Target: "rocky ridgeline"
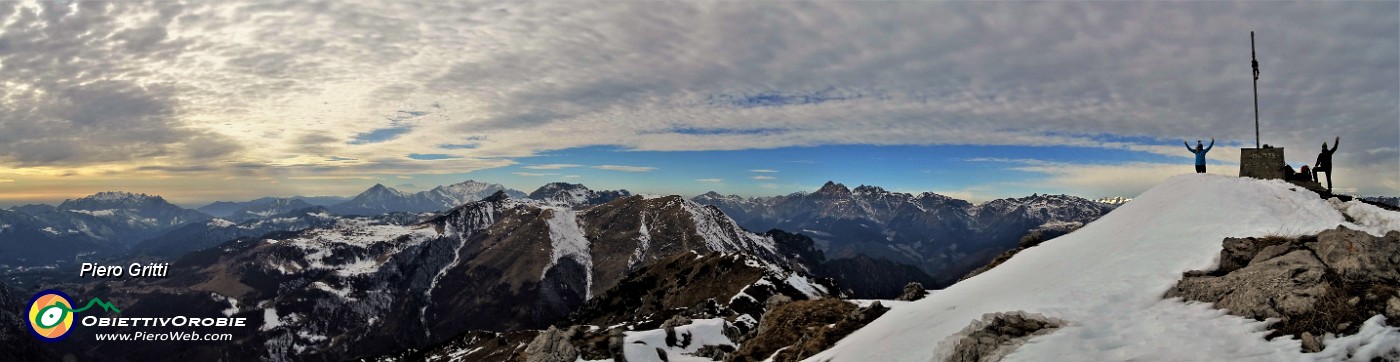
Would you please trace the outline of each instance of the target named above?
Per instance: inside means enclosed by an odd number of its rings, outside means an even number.
[[[794,344],[797,340],[779,339],[775,342],[765,335],[791,332],[783,328],[765,328],[760,325],[778,310],[791,310],[823,295],[814,295],[801,283],[794,283],[750,255],[713,253],[702,255],[685,252],[646,265],[632,272],[609,290],[597,296],[566,318],[542,331],[525,331],[508,334],[469,332],[439,346],[375,358],[378,361],[419,360],[528,361],[539,362],[611,359],[615,361],[627,361],[626,347],[645,345],[649,353],[655,348],[657,355],[667,355],[666,349],[685,350],[685,354],[717,360],[749,360],[728,357],[755,339],[766,345],[785,343],[771,348],[768,352]],[[705,343],[688,331],[680,331],[698,320],[721,320],[725,343]],[[627,335],[648,331],[664,331],[666,338],[649,343]],[[857,309],[854,305],[834,299],[822,299],[827,304],[840,304],[841,314]],[[843,334],[829,336],[814,353],[835,342]],[[816,279],[821,289],[835,290],[830,280]],[[864,324],[842,326],[852,331]],[[800,315],[808,313],[784,312],[777,315]],[[822,320],[821,326],[837,322]],[[875,317],[860,319],[867,323]]]
[[[1302,340],[1303,352],[1317,352],[1324,348],[1320,338],[1328,333],[1340,335],[1356,334],[1364,321],[1380,314],[1392,321],[1400,320],[1400,231],[1391,231],[1382,238],[1340,226],[1313,236],[1224,239],[1218,269],[1188,272],[1178,284],[1166,293],[1166,297],[1213,303],[1233,314],[1260,320],[1277,318],[1269,338],[1290,334]]]

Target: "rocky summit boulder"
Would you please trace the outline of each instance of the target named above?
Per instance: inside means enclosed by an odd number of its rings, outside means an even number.
[[[1316,352],[1324,347],[1317,337],[1327,334],[1355,334],[1364,320],[1383,314],[1388,320],[1400,320],[1400,232],[1392,231],[1381,237],[1340,226],[1315,235],[1292,238],[1275,237],[1259,238],[1225,238],[1217,270],[1188,272],[1165,296],[1212,303],[1234,314],[1261,320],[1276,318],[1280,321],[1270,326],[1275,331],[1269,336],[1291,335],[1300,338],[1305,352]]]
[[[1328,269],[1309,250],[1296,250],[1287,254],[1249,265],[1236,271],[1220,277],[1197,277],[1184,279],[1173,289],[1166,296],[1213,302],[1218,307],[1230,310],[1234,314],[1260,319],[1281,317],[1302,314],[1315,309],[1320,297],[1331,293],[1331,285],[1322,280]]]
[[[1348,281],[1358,282],[1373,281],[1387,282],[1393,285],[1400,282],[1400,231],[1391,231],[1384,237],[1373,237],[1363,231],[1340,228],[1322,233],[1317,236],[1317,244],[1310,247],[1322,261]]]

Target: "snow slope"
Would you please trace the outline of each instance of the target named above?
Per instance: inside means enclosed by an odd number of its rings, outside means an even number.
[[[1266,324],[1224,313],[1205,304],[1162,299],[1163,295],[1186,271],[1213,268],[1225,237],[1311,234],[1342,225],[1372,232],[1396,220],[1396,215],[1372,215],[1378,220],[1355,225],[1346,222],[1338,209],[1355,206],[1321,200],[1315,194],[1280,181],[1267,181],[1212,175],[1189,174],[1172,177],[1109,214],[1079,230],[1024,251],[998,267],[884,315],[808,361],[936,361],[950,352],[950,337],[986,313],[1021,310],[1067,320],[1071,325],[1035,338],[1006,357],[1010,361],[1172,360],[1179,361],[1308,361],[1320,359],[1344,359],[1349,354],[1383,353],[1400,346],[1400,329],[1370,324],[1362,335],[1326,340],[1327,350],[1317,354],[1301,354],[1299,341],[1287,338],[1264,339]]]

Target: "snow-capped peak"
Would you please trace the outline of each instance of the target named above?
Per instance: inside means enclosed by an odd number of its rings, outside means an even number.
[[[549,203],[563,206],[578,207],[599,204],[632,195],[629,191],[623,190],[594,191],[581,184],[573,184],[561,182],[554,182],[542,186],[529,194],[530,199],[545,201]]]

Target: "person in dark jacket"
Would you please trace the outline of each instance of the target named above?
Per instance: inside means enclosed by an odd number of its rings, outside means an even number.
[[[1189,151],[1195,154],[1195,167],[1197,173],[1206,173],[1206,166],[1205,155],[1213,148],[1214,140],[1212,137],[1210,146],[1203,146],[1200,140],[1194,149],[1185,140],[1183,143]]]
[[[1332,156],[1339,145],[1340,141],[1339,136],[1334,139],[1333,147],[1329,150],[1326,141],[1322,145],[1322,149],[1317,158],[1316,163],[1312,169],[1314,182],[1320,182],[1318,173],[1326,172],[1327,187],[1329,192],[1333,191],[1331,179],[1332,173]]]

